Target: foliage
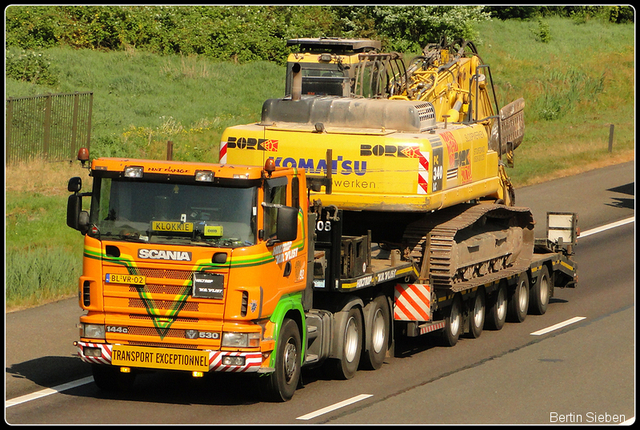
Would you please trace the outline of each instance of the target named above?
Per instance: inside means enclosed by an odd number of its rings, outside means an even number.
[[[436,42],[443,36],[478,41],[479,34],[473,27],[478,23],[488,20],[492,16],[502,19],[532,19],[537,17],[559,15],[581,21],[595,18],[617,23],[634,22],[634,9],[629,6],[292,6],[285,5],[253,6],[161,6],[143,5],[131,6],[95,5],[73,6],[33,6],[11,5],[6,10],[6,46],[31,50],[62,46],[98,50],[119,50],[138,49],[161,55],[179,54],[186,55],[201,55],[215,60],[243,62],[262,60],[283,64],[291,48],[286,46],[286,39],[297,37],[339,36],[376,38],[383,41],[385,49],[403,52],[419,52],[427,43]]]
[[[474,23],[490,19],[490,14],[483,12],[483,6],[351,6],[336,6],[334,10],[342,23],[344,35],[350,37],[367,37],[383,39],[385,50],[393,50],[401,52],[419,52],[427,44],[439,41],[442,36],[449,38],[477,39],[478,35],[473,29]]]
[[[473,30],[473,23],[490,19],[489,14],[482,11],[483,6],[375,6],[372,12],[379,31],[389,38],[389,49],[401,52],[418,52],[429,43],[437,42],[443,36],[449,39],[460,38],[468,40],[478,40],[479,34]]]
[[[161,55],[176,54],[197,54],[220,60],[231,60],[241,62],[260,60],[283,62],[288,53],[285,40],[300,34],[314,36],[337,31],[329,8],[318,6],[295,7],[291,6],[9,6],[6,11],[7,45],[31,49],[38,47],[69,46],[77,48],[109,50],[142,49]]]
[[[51,62],[47,55],[42,52],[38,52],[30,50],[22,50],[10,49],[6,51],[5,76],[20,81],[52,86],[56,85],[58,80],[56,75],[50,68]]]
[[[491,16],[502,20],[509,19],[516,19],[527,20],[539,17],[545,17],[556,16],[576,19],[577,22],[584,21],[595,18],[614,23],[634,23],[634,10],[632,6],[532,6],[489,6],[484,9],[491,14]]]
[[[551,34],[549,24],[545,21],[543,21],[541,17],[538,17],[537,23],[538,25],[537,30],[533,30],[534,35],[537,40],[544,43],[549,43],[551,39]]]
[[[195,54],[218,60],[244,62],[264,60],[283,64],[290,50],[286,45],[286,39],[297,37],[339,36],[380,38],[387,41],[390,49],[419,51],[427,43],[437,41],[444,35],[451,37],[475,38],[472,23],[490,18],[488,13],[482,12],[483,7],[453,6],[194,6],[10,6],[6,11],[7,45],[30,49],[38,47],[66,46],[88,49],[112,50],[141,49],[161,55],[177,54],[188,55]]]

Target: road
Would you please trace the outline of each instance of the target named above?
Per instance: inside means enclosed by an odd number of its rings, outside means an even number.
[[[77,337],[76,324],[81,311],[74,299],[7,314],[5,328],[6,395],[5,420],[11,424],[79,424],[83,423],[176,424],[342,424],[477,423],[481,424],[614,423],[634,421],[635,415],[635,222],[581,237],[574,256],[579,266],[579,284],[577,289],[557,290],[545,316],[529,315],[522,324],[508,324],[500,331],[484,331],[479,339],[462,339],[454,348],[444,348],[423,337],[401,343],[379,371],[360,371],[351,381],[328,381],[318,369],[303,372],[304,385],[289,403],[261,403],[253,390],[252,380],[224,374],[210,374],[197,380],[179,373],[141,374],[130,392],[119,396],[103,394],[91,381],[89,368],[76,357],[72,343]],[[538,222],[536,236],[545,229],[545,211],[578,211],[582,232],[634,216],[634,163],[628,163],[517,190],[517,204],[531,207]],[[564,321],[569,325],[539,335],[534,333]]]

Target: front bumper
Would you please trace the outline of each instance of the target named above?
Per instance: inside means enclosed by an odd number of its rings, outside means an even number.
[[[113,363],[113,351],[114,345],[78,341],[74,343],[78,349],[78,355],[83,361],[93,364],[112,365],[171,370],[252,373],[258,372],[260,373],[274,370],[262,367],[264,355],[260,352],[197,351],[201,354],[207,354],[204,363],[196,359],[189,360],[189,350],[185,350],[161,348],[136,348],[136,354],[131,354],[132,363],[128,364],[118,363]],[[85,354],[84,348],[94,348],[93,357]],[[95,355],[95,349],[100,349],[100,356]],[[226,364],[229,361],[243,364]],[[127,346],[115,345],[119,349]],[[230,360],[226,357],[234,357]]]

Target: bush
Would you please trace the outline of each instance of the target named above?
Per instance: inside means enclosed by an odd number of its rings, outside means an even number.
[[[48,57],[41,52],[31,51],[16,51],[15,49],[6,51],[5,76],[19,81],[28,82],[41,85],[49,86],[53,86],[57,84],[58,80],[56,76],[50,68],[51,63]]]
[[[484,6],[370,6],[368,7],[336,7],[335,9],[342,22],[347,36],[354,36],[378,37],[385,42],[385,50],[392,50],[400,52],[420,52],[425,45],[439,41],[441,37],[445,36],[450,39],[459,38],[470,40],[477,40],[479,35],[473,28],[474,23],[491,19],[489,13],[484,11]]]
[[[537,40],[544,43],[549,43],[551,40],[551,34],[549,24],[545,21],[544,21],[539,17],[537,21],[538,25],[537,30],[533,30],[534,35]]]
[[[419,51],[427,43],[438,41],[442,35],[474,39],[473,23],[490,17],[481,7],[456,6],[249,6],[10,6],[6,11],[7,33],[7,45],[28,49],[66,45],[76,48],[106,50],[142,49],[157,54],[196,54],[223,61],[230,60],[241,63],[258,60],[264,60],[284,64],[291,49],[286,46],[286,39],[300,37],[339,36],[380,38],[387,41],[390,49]]]

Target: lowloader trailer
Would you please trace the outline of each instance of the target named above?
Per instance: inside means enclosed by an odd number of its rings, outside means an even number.
[[[373,241],[371,231],[361,235],[345,234],[345,211],[313,197],[332,195],[331,167],[322,175],[308,175],[302,167],[277,167],[271,158],[263,167],[133,159],[100,158],[91,161],[92,191],[81,193],[82,181],[78,176],[69,180],[67,224],[84,235],[83,272],[78,285],[78,301],[85,313],[80,318],[78,357],[92,365],[94,380],[102,390],[127,390],[139,372],[170,370],[188,372],[198,378],[209,372],[252,373],[265,400],[286,401],[294,396],[303,367],[322,366],[336,379],[350,379],[360,368],[379,369],[399,336],[438,335],[444,345],[454,346],[462,334],[478,337],[484,328],[499,330],[507,320],[523,321],[528,313],[544,314],[555,288],[576,287],[576,263],[571,258],[578,231],[575,213],[549,214],[549,237],[533,240],[530,212],[523,210],[525,240],[516,257],[507,249],[506,254],[473,266],[474,276],[436,265],[454,260],[522,239],[510,237],[511,209],[502,230],[492,229],[490,238],[452,242],[445,223],[417,220],[421,232],[427,231],[429,258],[413,258],[387,243]],[[490,210],[470,217],[499,225],[505,215],[492,205]],[[484,205],[455,205],[455,222]],[[82,210],[84,198],[90,198],[90,210]],[[468,232],[461,224],[456,227],[459,236]],[[329,151],[325,165],[334,165]]]

